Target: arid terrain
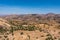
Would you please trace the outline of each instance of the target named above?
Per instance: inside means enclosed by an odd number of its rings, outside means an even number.
[[[8,15],[0,16],[0,40],[60,40],[60,14],[49,13],[47,14],[32,14],[18,15],[14,14],[16,15]]]

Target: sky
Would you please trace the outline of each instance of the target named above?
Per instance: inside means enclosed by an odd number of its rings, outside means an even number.
[[[60,0],[0,0],[0,15],[11,14],[36,14],[34,13],[38,14],[36,13],[41,14],[43,13],[44,14],[51,12],[52,13],[60,13]]]

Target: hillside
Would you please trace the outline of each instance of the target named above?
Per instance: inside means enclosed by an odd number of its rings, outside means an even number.
[[[9,25],[7,20],[0,18],[0,28],[2,26],[3,27],[7,27],[7,28],[11,26]]]
[[[0,28],[0,31],[2,30],[3,32],[2,36],[0,36],[1,37],[0,39],[2,40],[5,39],[5,40],[60,40],[60,14],[48,13],[48,14],[25,14],[25,15],[17,15],[15,14],[15,15],[5,15],[5,16],[0,16],[0,26],[3,26],[3,28],[5,27],[5,28],[7,28],[7,29],[3,29],[3,30]],[[0,35],[1,35],[1,32],[0,32]],[[6,36],[7,36],[7,37]],[[6,38],[5,38],[6,37]]]
[[[45,23],[50,25],[54,25],[56,22],[56,24],[60,24],[60,14],[56,14],[51,13],[47,14],[31,14],[19,15],[7,15],[3,17],[5,19],[9,21],[16,22],[17,21],[16,25],[18,22],[19,26],[21,24],[44,24]]]

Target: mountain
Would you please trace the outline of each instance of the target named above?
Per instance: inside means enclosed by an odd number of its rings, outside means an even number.
[[[2,18],[7,20],[10,21],[17,21],[19,24],[19,22],[23,24],[25,21],[27,25],[28,24],[30,23],[30,25],[33,21],[34,24],[44,23],[48,23],[49,24],[48,22],[52,21],[50,22],[54,21],[55,23],[59,23],[60,25],[60,20],[59,22],[60,18],[60,14],[57,14],[50,13],[46,14],[31,14],[19,15],[14,14],[16,15],[7,15],[2,17]],[[51,22],[51,24],[52,24],[52,23]]]
[[[14,14],[12,15],[8,15],[0,16],[0,38],[2,40],[2,39],[15,40],[60,40],[60,14],[49,13],[47,14],[30,14],[18,15]],[[2,29],[1,27],[6,28],[8,29]],[[1,34],[3,34],[3,36],[1,36]],[[2,32],[3,32],[4,33],[2,33]]]

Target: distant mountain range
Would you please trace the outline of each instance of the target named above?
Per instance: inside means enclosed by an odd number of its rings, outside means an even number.
[[[40,23],[46,23],[50,24],[47,22],[54,21],[55,23],[59,23],[60,25],[60,14],[49,13],[47,14],[31,14],[19,15],[13,14],[15,15],[8,15],[2,16],[0,17],[9,21],[12,21],[10,20],[15,21],[17,20],[17,22],[22,23],[26,22],[28,24],[32,22],[35,24]]]

